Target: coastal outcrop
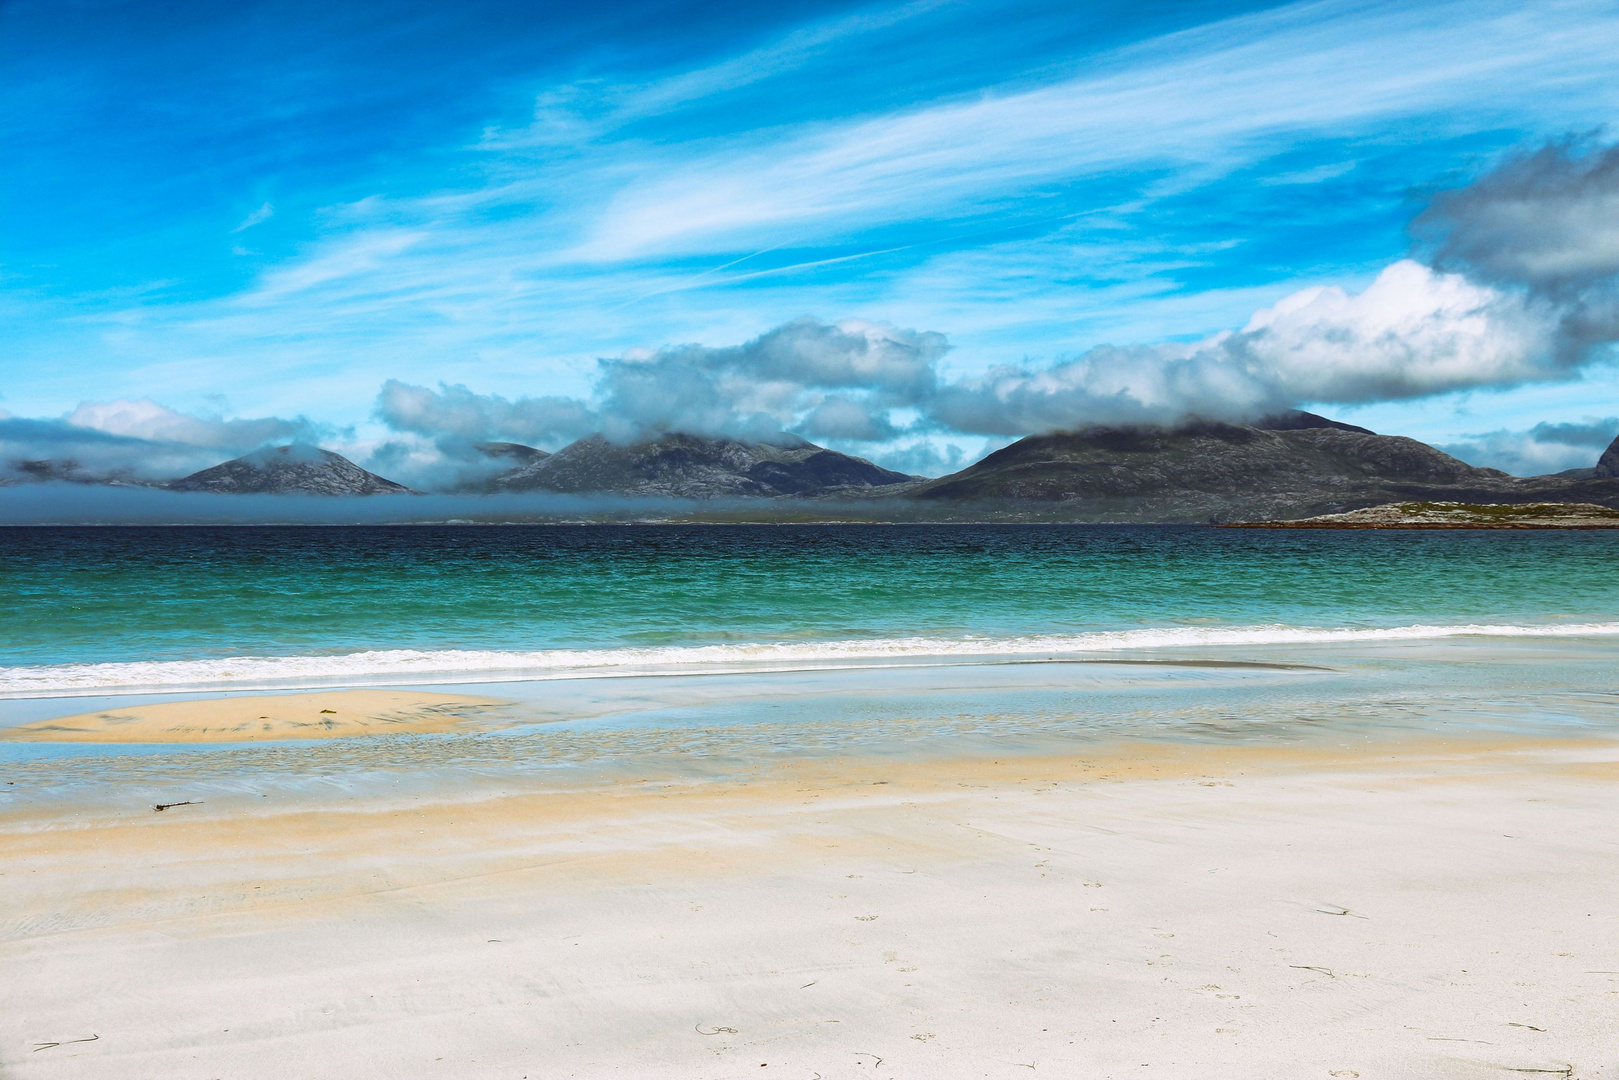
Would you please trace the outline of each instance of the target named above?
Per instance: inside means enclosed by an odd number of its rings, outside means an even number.
[[[1230,523],[1229,528],[1348,529],[1619,529],[1619,509],[1587,503],[1472,504],[1453,502],[1406,502],[1369,507],[1345,513],[1290,520]]]

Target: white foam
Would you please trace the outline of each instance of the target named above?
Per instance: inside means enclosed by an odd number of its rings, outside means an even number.
[[[1619,623],[1535,625],[1415,625],[1381,628],[1315,628],[1278,625],[1218,628],[1152,628],[1072,634],[999,637],[858,639],[838,641],[587,650],[491,651],[453,650],[380,650],[336,655],[250,656],[194,660],[0,667],[0,697],[10,698],[159,691],[279,689],[339,685],[481,682],[848,666],[869,664],[982,659],[1080,657],[1091,654],[1196,647],[1255,646],[1344,642],[1420,641],[1464,637],[1517,638],[1619,636]]]

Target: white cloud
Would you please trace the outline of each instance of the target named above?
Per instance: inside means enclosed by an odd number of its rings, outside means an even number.
[[[1311,401],[1344,404],[1420,397],[1468,387],[1508,385],[1569,374],[1555,350],[1556,321],[1511,296],[1404,259],[1385,269],[1367,289],[1355,295],[1335,286],[1308,288],[1255,313],[1241,331],[1222,333],[1195,344],[1097,348],[1069,361],[1047,366],[1003,367],[943,389],[930,414],[945,429],[1003,435],[1072,428],[1092,423],[1169,422],[1188,416],[1250,418]]]
[[[275,213],[273,205],[267,201],[252,211],[231,231],[235,233],[240,233],[270,219]]]
[[[610,83],[599,78],[550,88],[536,97],[532,124],[516,131],[494,128],[486,130],[479,145],[491,149],[574,144],[598,138],[627,123],[672,112],[682,106],[796,71],[818,56],[859,37],[884,30],[941,7],[946,0],[915,0],[892,8],[861,12],[799,27],[768,44],[713,64],[642,84]]]
[[[1256,313],[1242,332],[1215,340],[1213,352],[1292,400],[1349,403],[1419,397],[1467,387],[1507,385],[1566,374],[1552,347],[1556,320],[1511,295],[1472,283],[1460,275],[1440,273],[1408,259],[1387,267],[1366,290],[1354,296],[1335,286],[1304,290]]]
[[[328,248],[312,258],[273,270],[262,278],[255,288],[240,298],[243,303],[255,306],[284,301],[296,295],[358,278],[368,278],[385,269],[391,262],[428,238],[424,231],[403,229],[379,229],[355,235],[345,243]]]
[[[1593,78],[1587,64],[1593,55],[1619,53],[1619,24],[1596,13],[1606,5],[1572,2],[1532,11],[1505,3],[1429,4],[1400,7],[1329,2],[1301,4],[1187,31],[1091,60],[1085,74],[1035,89],[992,90],[961,100],[831,126],[808,135],[731,140],[695,157],[683,154],[619,189],[575,254],[582,259],[614,260],[700,247],[742,232],[755,238],[818,230],[816,224],[946,214],[1038,184],[1127,167],[1235,167],[1273,136],[1296,137],[1301,131],[1342,130],[1452,104],[1474,115],[1531,90],[1566,96],[1574,86],[1612,104],[1619,94]]]
[[[133,439],[208,448],[251,449],[270,442],[311,436],[315,429],[306,419],[286,420],[274,417],[225,419],[199,416],[175,411],[148,399],[121,399],[105,402],[83,402],[63,418],[64,423],[77,427]]]
[[[395,431],[456,439],[527,441],[548,448],[595,430],[624,441],[667,432],[771,438],[786,430],[837,440],[885,440],[897,433],[888,416],[893,409],[919,404],[933,392],[938,364],[949,346],[943,335],[854,320],[832,325],[801,317],[740,345],[718,348],[692,344],[600,360],[592,403],[569,397],[517,398],[475,394],[463,385],[443,386],[437,391],[389,379],[378,398],[377,415]]]
[[[38,419],[0,416],[0,475],[45,474],[85,478],[118,477],[146,480],[173,479],[269,444],[316,440],[332,432],[301,417],[290,420],[274,417],[224,419],[176,412],[148,399],[85,402],[61,418]],[[31,470],[24,463],[49,463]]]
[[[477,395],[463,385],[441,385],[437,391],[391,379],[384,383],[376,401],[376,414],[391,430],[463,442],[516,441],[551,448],[595,431],[600,423],[597,414],[582,402],[561,396],[506,398],[499,395]]]

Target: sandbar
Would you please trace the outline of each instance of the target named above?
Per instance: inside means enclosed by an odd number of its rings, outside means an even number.
[[[364,689],[309,693],[242,696],[165,702],[78,714],[0,729],[0,738],[16,741],[94,743],[219,743],[453,731],[490,716],[503,702],[476,696],[397,690]]]

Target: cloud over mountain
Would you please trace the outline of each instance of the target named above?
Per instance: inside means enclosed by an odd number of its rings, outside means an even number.
[[[1002,367],[942,389],[928,412],[940,425],[954,430],[1013,435],[1102,423],[1168,423],[1189,415],[1233,419],[1251,418],[1306,403],[1356,404],[1414,398],[1461,389],[1508,385],[1564,375],[1569,367],[1553,347],[1556,320],[1519,297],[1403,259],[1385,269],[1366,289],[1356,295],[1334,286],[1304,289],[1253,315],[1241,331],[1220,333],[1190,345],[1100,346],[1073,359],[1043,366]]]
[[[143,480],[171,479],[268,444],[315,440],[331,435],[331,429],[302,417],[290,419],[274,417],[224,419],[177,412],[148,399],[84,402],[64,416],[53,418],[21,418],[0,414],[0,476],[49,476]]]
[[[390,379],[381,387],[374,410],[378,418],[395,431],[468,442],[510,440],[543,444],[577,438],[595,431],[600,421],[595,411],[576,399],[555,396],[507,398],[497,395],[478,395],[463,385],[441,385],[438,391]]]
[[[944,336],[856,320],[832,324],[801,317],[737,346],[717,347],[689,344],[599,360],[593,402],[557,396],[516,398],[475,394],[463,385],[441,385],[438,391],[389,379],[379,395],[375,412],[392,430],[440,439],[485,440],[509,439],[551,447],[598,430],[619,442],[669,432],[768,439],[790,429],[812,439],[884,441],[899,433],[890,415],[893,409],[919,406],[931,398],[937,383],[937,364],[949,347]]]

